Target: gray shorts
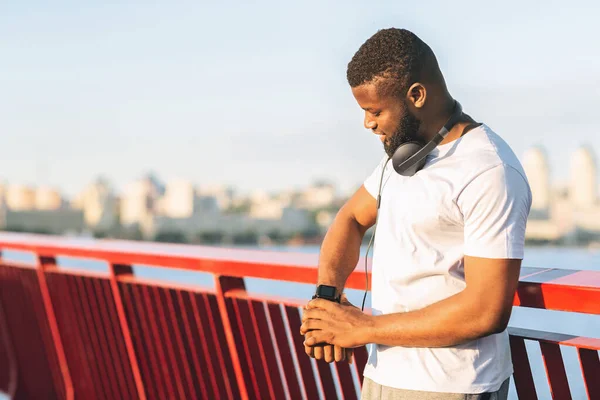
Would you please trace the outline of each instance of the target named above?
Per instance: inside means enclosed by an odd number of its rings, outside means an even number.
[[[498,391],[485,393],[473,394],[466,394],[446,393],[419,391],[408,390],[392,388],[380,385],[365,377],[362,389],[361,400],[439,400],[506,400],[508,396],[510,378],[505,380]]]

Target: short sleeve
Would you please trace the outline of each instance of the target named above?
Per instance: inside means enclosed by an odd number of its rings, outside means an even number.
[[[499,165],[479,175],[466,186],[457,199],[457,204],[463,214],[464,229],[464,255],[486,258],[501,258],[522,259],[524,255],[524,247],[526,226],[532,200],[531,190],[525,177],[510,165]]]
[[[382,159],[377,166],[372,172],[366,179],[363,184],[367,191],[375,198],[377,198],[381,176],[382,170],[385,165],[387,170],[391,163],[389,163],[387,167],[386,164],[388,158],[387,156],[382,158]]]

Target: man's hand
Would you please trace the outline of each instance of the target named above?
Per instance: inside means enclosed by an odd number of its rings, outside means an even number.
[[[335,346],[331,344],[321,344],[310,346],[306,344],[306,339],[313,337],[316,331],[308,331],[304,333],[300,331],[305,337],[305,351],[307,355],[318,360],[323,360],[329,363],[334,361],[339,362],[344,360],[351,364],[353,361],[354,348],[344,348],[340,346]],[[342,304],[354,307],[348,300],[346,296],[342,294],[340,302]],[[309,308],[311,303],[304,308],[303,320],[304,320],[306,313]]]
[[[338,362],[342,361],[346,361],[351,364],[353,360],[354,349],[350,348],[346,349],[341,347],[328,344],[321,344],[313,346],[309,346],[305,344],[305,351],[307,355],[318,360],[323,360],[329,363],[334,361]],[[305,335],[305,339],[313,336],[313,332],[307,332]]]
[[[309,302],[303,314],[301,332],[305,337],[305,347],[313,348],[315,352],[319,345],[326,344],[342,347],[348,349],[358,347],[367,343],[365,332],[373,325],[372,317],[364,313],[359,309],[348,302],[344,295],[341,304],[321,299],[315,299]]]

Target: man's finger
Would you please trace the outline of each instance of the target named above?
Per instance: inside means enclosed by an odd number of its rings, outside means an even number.
[[[305,348],[305,352],[309,357],[314,358],[314,351],[315,347],[311,347],[306,345],[303,347]]]
[[[331,343],[333,339],[333,334],[329,332],[320,331],[316,331],[313,336],[309,338],[305,341],[307,345],[311,346],[315,346],[327,344],[331,344]],[[317,353],[315,348],[315,354]]]
[[[301,335],[302,334],[304,334],[312,330],[315,330],[322,329],[327,326],[328,322],[318,319],[310,319],[304,322],[303,322],[300,328]]]
[[[302,320],[303,322],[309,319],[322,319],[326,320],[330,319],[330,315],[327,311],[320,309],[306,309],[305,311],[304,309],[302,316]]]
[[[306,308],[309,309],[320,308],[327,311],[332,311],[336,309],[336,307],[339,307],[339,303],[331,301],[317,298],[312,300],[308,303]]]
[[[342,347],[338,346],[334,346],[334,357],[336,362],[339,362],[343,360],[345,355],[345,351]]]
[[[334,361],[334,349],[332,345],[326,345],[323,347],[324,351],[324,360],[328,363],[330,363]]]
[[[324,359],[323,358],[323,345],[316,345],[318,346],[314,346],[314,358],[318,360]],[[308,340],[311,338],[307,339]]]
[[[305,352],[310,358],[314,357],[314,347],[311,347],[305,344],[304,346],[305,348]],[[311,332],[307,332],[305,339],[311,336]]]
[[[346,360],[347,360],[349,364],[351,364],[353,363],[354,349],[352,348],[348,348],[344,350],[346,351],[345,352]]]

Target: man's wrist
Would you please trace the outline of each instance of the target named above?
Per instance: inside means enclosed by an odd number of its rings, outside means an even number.
[[[314,294],[311,299],[320,298],[340,303],[341,299],[342,291],[338,289],[337,285],[333,285],[329,284],[320,283],[316,286]]]
[[[339,284],[336,280],[332,279],[333,280],[325,279],[321,279],[323,280],[318,280],[315,286],[315,290],[319,285],[324,285],[331,286],[335,287],[338,295],[342,295],[344,288],[344,283]]]
[[[377,321],[377,317],[368,314],[364,314],[364,321],[361,325],[360,329],[356,329],[356,340],[361,346],[376,342]]]

